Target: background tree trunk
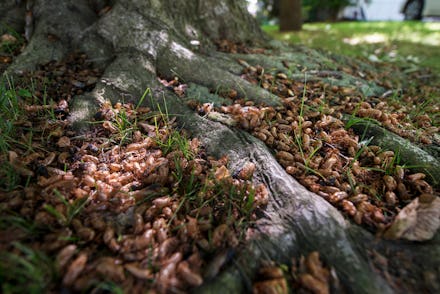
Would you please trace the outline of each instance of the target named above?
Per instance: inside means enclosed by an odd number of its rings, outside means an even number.
[[[301,0],[280,0],[280,14],[279,18],[280,24],[280,31],[296,31],[301,30],[302,26],[302,19]]]
[[[110,11],[99,16],[93,8],[108,5],[97,0],[94,7],[86,0],[35,0],[33,5],[34,33],[23,52],[6,71],[10,74],[18,74],[25,70],[34,70],[38,64],[61,59],[74,50],[85,52],[93,62],[103,70],[103,75],[92,92],[74,98],[70,119],[78,128],[85,127],[105,98],[116,102],[122,98],[137,102],[147,87],[152,89],[153,101],[146,101],[152,107],[166,103],[170,113],[175,114],[179,123],[194,136],[200,137],[210,154],[218,156],[227,155],[231,158],[231,168],[237,170],[248,160],[257,164],[257,178],[269,187],[271,198],[263,217],[258,224],[258,234],[238,256],[235,263],[211,282],[204,284],[200,291],[224,292],[227,288],[238,292],[244,289],[264,260],[274,260],[281,263],[290,263],[291,258],[306,255],[312,251],[319,251],[322,259],[334,268],[344,287],[351,293],[381,293],[402,292],[415,289],[418,285],[430,291],[438,291],[440,257],[439,234],[429,243],[409,243],[376,239],[373,234],[345,220],[341,213],[320,197],[304,188],[279,165],[270,150],[257,139],[244,132],[195,114],[175,95],[158,82],[158,77],[176,77],[188,84],[195,84],[196,88],[216,92],[219,87],[236,91],[238,96],[275,106],[281,106],[280,98],[240,77],[243,67],[237,63],[237,58],[252,65],[258,64],[290,75],[301,83],[304,77],[303,68],[308,70],[308,80],[323,79],[322,72],[340,77],[327,79],[333,85],[356,84],[367,95],[380,95],[384,90],[376,84],[353,75],[338,71],[340,64],[336,58],[305,48],[291,48],[275,42],[269,42],[246,10],[245,1],[221,0],[176,1],[172,0],[114,0]],[[296,30],[301,28],[301,0],[283,0],[281,7],[281,30]],[[238,54],[225,54],[215,50],[215,42],[222,39],[256,45],[266,44],[268,48],[264,53]],[[393,260],[396,264],[392,272],[397,276],[381,275],[384,271],[371,255],[373,251]],[[423,278],[425,274],[434,275],[434,283],[426,284]],[[398,259],[402,252],[406,257],[406,263],[401,265]]]

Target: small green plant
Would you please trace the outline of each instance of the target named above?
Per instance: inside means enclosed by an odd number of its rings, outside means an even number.
[[[133,135],[138,129],[137,123],[139,118],[138,115],[133,115],[140,106],[142,102],[139,102],[133,110],[128,109],[124,106],[118,109],[111,108],[115,115],[110,121],[101,120],[90,122],[90,124],[103,124],[104,122],[109,123],[108,128],[111,132],[110,139],[112,142],[116,142],[120,145],[124,145],[132,142]]]
[[[44,87],[42,99],[41,104],[48,107],[42,112],[44,113],[43,115],[48,118],[55,121],[57,118],[55,112],[55,108],[52,106],[56,105],[56,103],[52,98],[48,98],[47,93],[47,82],[45,79],[44,83]]]
[[[29,92],[25,89],[16,89],[14,83],[13,79],[6,76],[2,78],[0,85],[0,110],[4,118],[14,121],[18,119],[21,113],[21,109],[19,103],[18,96],[23,96],[28,95]]]
[[[119,145],[123,145],[132,141],[133,134],[138,130],[138,121],[144,118],[137,113],[148,95],[152,101],[152,96],[151,91],[148,87],[146,89],[140,98],[138,102],[131,111],[130,108],[126,108],[124,105],[118,109],[113,109],[116,115],[115,116],[111,123],[116,128],[116,132],[111,136],[115,141],[119,141]]]
[[[305,167],[306,171],[307,171],[316,175],[323,179],[325,182],[326,180],[326,178],[320,173],[314,169],[310,167],[310,162],[315,154],[322,148],[322,145],[318,145],[316,148],[315,147],[306,159],[305,162]]]
[[[232,225],[240,235],[237,237],[241,238],[244,237],[246,229],[251,222],[251,215],[255,208],[254,202],[256,193],[255,189],[246,185],[240,186],[235,186],[226,180],[217,182],[214,187],[214,193],[213,198],[215,199],[213,204],[215,208],[223,213],[219,215],[219,221]]]
[[[14,124],[19,118],[21,113],[18,100],[18,96],[12,80],[7,77],[0,80],[0,113],[2,118],[0,121],[0,150],[1,154],[5,154],[10,149],[11,141],[13,139],[16,132],[16,128]]]
[[[113,282],[109,281],[102,281],[95,285],[92,290],[91,293],[105,293],[120,294],[124,294],[124,290],[119,286]]]
[[[13,79],[7,76],[3,76],[0,80],[0,115],[3,119],[0,119],[0,161],[1,165],[0,170],[0,189],[6,191],[10,191],[16,188],[19,184],[21,179],[19,175],[14,168],[8,161],[8,152],[19,146],[29,150],[32,144],[26,144],[17,139],[21,129],[17,126],[17,123],[24,120],[22,108],[20,105],[20,98],[29,95],[29,91],[22,88],[16,89]]]
[[[0,190],[6,191],[6,192],[14,190],[20,184],[21,180],[21,178],[14,168],[9,162],[5,161],[2,165],[0,169]]]
[[[201,177],[196,176],[194,172],[185,171],[180,165],[179,158],[175,158],[175,163],[176,169],[172,172],[176,182],[173,186],[173,195],[179,195],[179,204],[168,224],[172,223],[179,213],[186,215],[193,213],[196,209],[195,217],[200,218],[199,212],[202,207],[211,207],[212,213],[209,217],[209,221],[214,225],[213,230],[218,224],[226,223],[233,227],[240,234],[245,232],[245,229],[249,224],[251,216],[255,208],[255,196],[256,192],[254,188],[245,183],[238,185],[233,184],[232,179],[228,177],[221,179],[216,178],[214,170],[213,170],[205,176]],[[208,235],[213,233],[213,231],[209,231]]]
[[[152,94],[150,88],[146,88],[146,89],[140,99],[138,103],[135,108],[135,111],[137,111],[141,106],[145,100],[148,94],[150,97],[150,101],[152,98]]]
[[[12,245],[15,251],[9,252],[4,252],[0,253],[0,281],[2,292],[10,294],[17,293],[47,293],[50,285],[57,277],[52,261],[43,253],[26,246],[18,242],[13,242]]]
[[[23,232],[27,234],[25,235],[33,238],[37,236],[44,231],[43,228],[39,227],[36,223],[31,220],[28,220],[22,216],[17,213],[9,212],[7,213],[9,214],[5,214],[0,217],[0,230],[5,230],[11,228],[11,227],[20,229]]]
[[[195,177],[194,173],[190,173],[190,176],[186,175],[180,165],[175,158],[176,166],[176,172],[173,172],[173,175],[176,180],[175,191],[178,195],[181,195],[181,199],[177,208],[170,220],[167,224],[171,224],[174,219],[177,215],[180,210],[185,204],[190,205],[195,204],[195,206],[200,207],[202,199],[198,198],[199,193],[205,189],[206,189],[199,180]]]
[[[304,108],[306,97],[306,91],[307,77],[305,72],[304,77],[304,85],[303,94],[301,100],[300,111],[299,115],[298,128],[294,135],[294,138],[297,145],[302,158],[303,158],[304,163],[306,163],[306,158],[305,154],[303,150],[303,139],[302,137],[303,133],[302,126],[304,119]]]
[[[178,150],[182,152],[185,159],[189,160],[193,158],[194,156],[193,152],[191,150],[189,142],[187,138],[178,131],[176,130],[172,130],[169,134],[165,139],[165,140],[160,141],[159,139],[158,144],[164,154],[168,154],[170,152],[174,150]]]
[[[87,197],[75,199],[71,204],[56,188],[54,191],[55,194],[67,208],[67,213],[64,215],[58,211],[50,204],[45,204],[44,207],[49,213],[56,217],[59,222],[63,225],[69,225],[75,216],[79,214],[88,202],[88,198]]]
[[[407,117],[408,122],[412,123],[417,120],[417,119],[420,115],[424,115],[426,114],[430,118],[432,126],[439,126],[440,124],[440,116],[438,110],[438,106],[440,102],[440,98],[438,97],[428,97],[417,103],[415,103],[411,109]]]
[[[114,120],[114,124],[116,127],[118,131],[118,138],[120,141],[120,146],[124,143],[129,142],[133,133],[137,128],[136,127],[136,122],[132,122],[130,117],[128,116],[127,111],[123,108],[121,108],[117,113],[117,114]]]
[[[367,123],[368,124],[372,124],[379,125],[380,123],[376,120],[372,118],[364,118],[356,117],[355,114],[352,114],[345,124],[345,128],[346,130],[350,128],[355,125],[359,124],[363,124]]]
[[[157,106],[158,110],[158,114],[153,117],[156,133],[156,143],[161,149],[164,154],[167,154],[171,152],[177,150],[182,152],[186,160],[190,160],[195,156],[191,150],[189,141],[187,137],[183,135],[181,131],[173,129],[171,125],[168,111],[166,103],[164,103],[164,112],[158,104]],[[166,136],[161,133],[160,127],[166,127],[164,128],[167,132]]]

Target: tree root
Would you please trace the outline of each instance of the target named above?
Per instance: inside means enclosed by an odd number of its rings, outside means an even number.
[[[257,87],[242,79],[237,79],[237,76],[220,68],[214,67],[210,65],[208,60],[200,56],[194,55],[188,55],[188,58],[179,55],[184,53],[183,49],[179,49],[179,45],[171,43],[171,50],[165,50],[161,55],[162,57],[158,60],[157,67],[160,75],[167,77],[178,76],[183,82],[190,82],[205,86],[211,89],[215,89],[220,94],[226,94],[232,89],[236,91],[238,95],[237,98],[244,98],[259,103],[264,103],[270,106],[281,106],[280,99],[276,96],[261,88]]]
[[[35,26],[33,35],[24,51],[18,56],[8,70],[10,73],[14,73],[26,70],[34,70],[37,64],[46,63],[53,60],[60,60],[77,47],[77,41],[82,34],[97,18],[96,14],[90,9],[86,0],[74,1],[55,1],[42,0],[36,1],[33,13]]]
[[[367,139],[372,138],[371,143],[379,146],[386,150],[393,150],[400,155],[402,163],[410,167],[415,171],[425,173],[429,182],[435,187],[440,187],[440,161],[428,153],[409,141],[377,125],[370,122],[361,120],[350,127],[361,137]]]

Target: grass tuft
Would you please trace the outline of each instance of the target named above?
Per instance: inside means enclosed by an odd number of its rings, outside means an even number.
[[[48,287],[56,276],[56,273],[52,261],[43,253],[17,242],[12,243],[14,250],[11,252],[4,252],[0,253],[0,281],[2,292],[6,294],[21,293],[48,293]]]

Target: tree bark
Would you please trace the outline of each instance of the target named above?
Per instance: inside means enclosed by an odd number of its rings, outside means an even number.
[[[302,26],[302,19],[301,0],[280,0],[280,14],[279,18],[280,24],[280,31],[296,31],[301,30]]]
[[[409,243],[377,239],[368,231],[347,221],[340,212],[317,195],[305,189],[278,164],[271,151],[259,140],[242,131],[197,115],[184,104],[182,100],[158,82],[158,77],[176,77],[188,84],[193,83],[200,89],[207,89],[214,93],[219,87],[235,90],[240,97],[274,106],[282,105],[280,99],[273,94],[240,78],[241,67],[235,60],[242,59],[251,64],[260,64],[290,74],[301,83],[305,70],[309,79],[329,80],[333,85],[356,84],[368,95],[384,92],[381,87],[356,75],[338,71],[339,64],[329,56],[309,49],[288,47],[276,42],[270,42],[247,12],[244,1],[222,0],[173,1],[169,0],[114,0],[109,12],[100,17],[87,0],[34,0],[33,10],[35,29],[29,43],[22,53],[7,70],[8,75],[34,69],[40,63],[61,59],[75,49],[86,53],[93,62],[103,70],[103,75],[92,92],[74,98],[70,119],[78,129],[85,127],[104,99],[132,101],[137,102],[146,88],[152,89],[153,99],[147,102],[151,107],[166,104],[179,123],[194,136],[201,138],[209,153],[216,156],[229,155],[232,170],[239,170],[246,160],[257,164],[257,178],[270,188],[270,202],[258,224],[258,234],[238,255],[235,263],[224,271],[214,280],[203,285],[199,290],[203,292],[224,292],[228,288],[239,294],[245,288],[265,259],[288,264],[291,259],[318,250],[325,262],[333,267],[344,286],[351,293],[382,293],[403,292],[421,287],[428,291],[436,291],[440,282],[440,235],[427,243]],[[215,51],[215,41],[221,39],[253,45],[267,44],[269,48],[262,54],[227,54]],[[301,29],[300,1],[284,0],[281,8],[282,30]],[[371,255],[373,251],[393,260],[395,264],[394,277],[384,276],[383,271]],[[425,272],[434,273],[434,284],[427,284],[423,279]],[[398,257],[403,251],[412,266],[399,263]],[[284,62],[292,65],[288,69]]]

